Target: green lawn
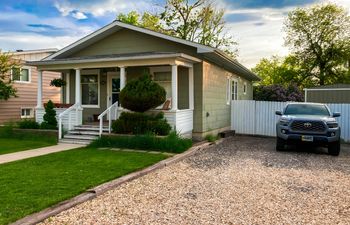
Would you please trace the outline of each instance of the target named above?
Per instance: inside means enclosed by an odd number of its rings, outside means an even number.
[[[90,147],[81,149],[67,151],[0,165],[0,224],[6,224],[19,219],[27,215],[41,210],[49,206],[77,195],[92,187],[153,164],[167,157],[162,154],[157,154],[113,151],[109,150],[98,150]]]
[[[27,150],[44,147],[49,146],[55,144],[41,140],[30,140],[11,138],[0,138],[0,155],[10,153],[26,150]]]

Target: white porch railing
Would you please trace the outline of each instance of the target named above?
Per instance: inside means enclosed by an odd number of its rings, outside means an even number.
[[[118,102],[116,102],[113,104],[98,116],[99,124],[99,135],[101,136],[103,132],[103,117],[108,114],[108,132],[111,133],[111,127],[113,118],[115,120],[116,120],[118,115],[117,113],[118,111]],[[114,114],[113,112],[114,109]],[[115,117],[112,117],[113,116]]]
[[[59,134],[59,139],[62,139],[62,133],[63,128],[62,123],[63,125],[63,119],[66,117],[68,117],[67,125],[68,130],[72,130],[72,127],[75,125],[81,125],[82,123],[81,118],[79,111],[83,111],[82,110],[79,104],[74,104],[74,105],[70,107],[58,115],[58,119],[59,121],[58,126]],[[73,125],[72,118],[74,116],[75,122]]]

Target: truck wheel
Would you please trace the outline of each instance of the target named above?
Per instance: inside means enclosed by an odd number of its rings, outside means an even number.
[[[285,147],[285,140],[279,137],[277,137],[276,146],[276,151],[283,151]]]
[[[329,154],[334,156],[338,156],[340,152],[340,141],[335,141],[337,142],[329,143],[328,146],[328,152]]]

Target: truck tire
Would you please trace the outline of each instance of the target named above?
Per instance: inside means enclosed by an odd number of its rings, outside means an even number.
[[[279,137],[277,137],[276,144],[276,151],[283,151],[285,148],[285,140]]]
[[[340,152],[340,141],[336,141],[336,142],[329,143],[328,146],[328,153],[333,156],[338,156]]]

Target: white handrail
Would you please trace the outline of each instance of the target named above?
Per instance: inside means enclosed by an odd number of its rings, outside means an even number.
[[[98,119],[100,123],[99,123],[100,125],[99,130],[99,134],[101,137],[103,130],[103,118],[108,112],[108,123],[109,121],[108,130],[110,134],[111,132],[111,125],[112,121],[111,118],[112,114],[112,110],[115,106],[116,111],[115,109],[115,119],[117,116],[118,102],[116,102],[109,107],[103,112],[98,116]]]
[[[80,106],[79,104],[75,104],[73,105],[58,115],[59,121],[58,127],[59,131],[59,139],[62,139],[62,118],[68,114],[68,128],[70,131],[71,127],[71,111],[76,110],[76,124],[78,124],[78,110]]]

